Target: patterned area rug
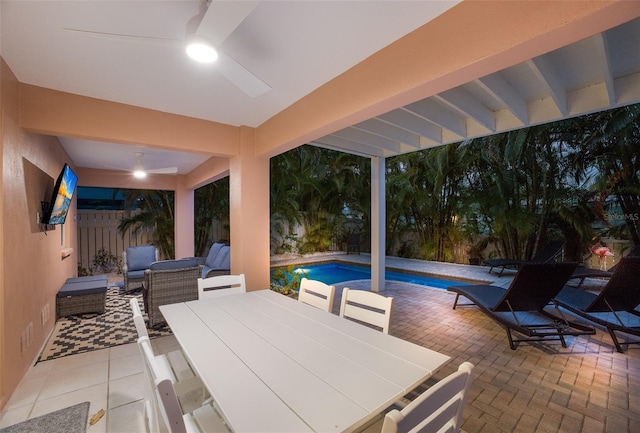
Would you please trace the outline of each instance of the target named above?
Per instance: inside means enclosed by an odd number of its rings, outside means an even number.
[[[133,321],[130,301],[131,297],[136,297],[142,307],[142,295],[140,291],[123,294],[119,286],[113,286],[108,288],[106,300],[106,311],[102,314],[84,314],[59,318],[55,326],[54,330],[39,358],[38,362],[50,360],[61,357],[136,342],[138,337]],[[171,335],[170,329],[166,325],[158,328],[148,330],[150,338]]]

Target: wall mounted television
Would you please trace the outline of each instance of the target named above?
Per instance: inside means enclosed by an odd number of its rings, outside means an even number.
[[[50,202],[43,202],[43,217],[41,223],[49,225],[57,225],[64,224],[69,210],[77,182],[77,176],[73,171],[68,164],[65,164],[55,184]]]

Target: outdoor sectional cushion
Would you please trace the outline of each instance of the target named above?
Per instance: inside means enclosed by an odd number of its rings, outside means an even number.
[[[63,298],[77,296],[81,296],[102,293],[106,293],[107,289],[107,280],[89,280],[87,281],[77,281],[69,283],[65,283],[60,289],[57,294],[57,298]]]
[[[167,270],[187,268],[193,267],[197,267],[198,263],[197,259],[193,258],[189,258],[187,259],[169,260],[159,261],[153,262],[150,266],[149,270]]]
[[[225,244],[219,243],[214,243],[210,249],[210,250],[206,258],[204,265],[210,268],[212,268],[214,264],[216,258],[221,249],[224,245]]]
[[[139,246],[127,248],[127,269],[131,277],[133,271],[143,271],[149,268],[149,265],[156,260],[156,247],[152,245],[142,245],[144,246]]]
[[[108,278],[106,274],[100,274],[98,275],[85,276],[77,277],[71,277],[66,280],[65,284],[76,283],[84,283],[90,281],[98,281],[103,282],[106,286],[108,282]]]
[[[230,246],[223,246],[220,250],[215,259],[213,263],[210,267],[213,269],[228,269],[230,264]]]
[[[221,245],[217,254],[213,261],[208,261],[209,257],[207,259],[201,273],[201,278],[207,278],[209,273],[213,271],[230,271],[230,247],[225,245],[217,244],[213,245]]]

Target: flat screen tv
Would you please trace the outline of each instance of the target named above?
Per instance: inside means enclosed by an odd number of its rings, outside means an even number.
[[[67,164],[65,164],[55,184],[51,200],[48,203],[43,213],[42,224],[55,225],[64,224],[68,213],[75,189],[77,181],[77,176]]]

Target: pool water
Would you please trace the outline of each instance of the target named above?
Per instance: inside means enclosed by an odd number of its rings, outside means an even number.
[[[365,279],[371,279],[371,272],[369,267],[333,262],[320,264],[304,265],[294,270],[296,272],[304,271],[309,279],[321,281],[327,284],[333,284],[346,281]],[[385,278],[390,281],[397,281],[444,289],[450,286],[470,284],[464,282],[448,280],[430,276],[387,270],[385,274]]]

